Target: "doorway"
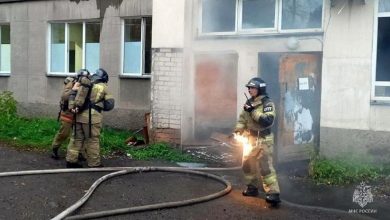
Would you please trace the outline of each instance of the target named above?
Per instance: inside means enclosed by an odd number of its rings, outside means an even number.
[[[236,121],[237,109],[236,111],[237,101],[237,92],[236,88],[237,84],[237,64],[238,58],[237,54],[225,53],[219,54],[199,54],[195,56],[195,114],[194,127],[195,135],[195,139],[200,140],[204,140],[209,138],[213,132],[230,133],[234,127]]]
[[[277,108],[277,115],[276,126],[274,126],[276,159],[279,162],[309,159],[312,152],[318,151],[320,133],[321,75],[322,53],[318,52],[309,52],[305,53],[259,53],[259,76],[263,78],[268,84],[267,90],[270,96],[274,101]]]

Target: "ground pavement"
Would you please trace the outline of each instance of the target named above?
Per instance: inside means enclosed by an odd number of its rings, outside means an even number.
[[[352,203],[352,194],[346,193],[349,201],[343,206],[338,208],[344,212],[313,208],[292,204],[285,202],[278,208],[271,208],[264,202],[264,195],[254,198],[244,197],[240,194],[243,188],[242,175],[240,171],[213,172],[222,176],[233,183],[233,191],[224,197],[208,202],[189,206],[109,217],[104,219],[370,219],[369,217],[388,219],[387,213],[377,207],[378,211],[377,215],[362,215],[347,213],[349,208],[356,208],[356,204]],[[153,173],[132,174],[111,179],[101,185],[86,204],[74,214],[79,214],[97,211],[129,207],[164,202],[182,200],[207,195],[223,189],[223,185],[213,180],[202,177],[185,174],[157,172]],[[68,174],[59,174],[35,176],[11,177],[0,178],[0,219],[49,219],[64,210],[78,200],[96,179],[100,178],[104,173],[72,173]],[[48,157],[48,152],[19,151],[0,143],[0,172],[24,170],[64,168],[65,164],[64,160],[55,161]],[[303,184],[294,185],[289,183],[291,178],[286,174],[280,174],[280,180],[282,192],[282,197],[296,203],[311,205],[322,205],[310,200],[319,196],[308,194],[304,196],[294,190]],[[158,161],[136,161],[123,156],[103,160],[104,166],[172,166],[176,164]],[[308,192],[305,187],[301,187],[301,192]],[[320,191],[315,193],[323,195]]]

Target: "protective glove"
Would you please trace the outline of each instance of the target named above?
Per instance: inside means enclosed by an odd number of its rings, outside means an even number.
[[[76,80],[72,77],[66,77],[64,81],[64,84],[67,84],[74,81]]]
[[[246,103],[245,103],[243,108],[244,110],[245,111],[250,113],[251,112],[255,109],[254,108],[251,104],[249,100],[248,99]]]
[[[259,120],[259,124],[264,127],[268,127],[272,125],[274,121],[274,117],[275,116],[271,115],[264,114],[260,116]]]
[[[240,128],[236,128],[233,132],[234,133],[231,133],[228,137],[231,142],[234,142],[235,140],[235,136],[238,135],[242,135],[244,133],[244,129]]]
[[[74,113],[78,113],[79,112],[79,108],[77,107],[70,110],[72,111],[70,112]]]
[[[237,135],[242,135],[244,133],[244,129],[242,128],[236,128],[233,133]]]

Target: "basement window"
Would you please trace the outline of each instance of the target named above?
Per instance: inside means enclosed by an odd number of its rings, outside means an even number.
[[[80,69],[84,68],[92,72],[99,68],[100,58],[100,22],[92,22],[52,23],[50,24],[49,39],[50,39],[49,46],[49,65],[48,69],[50,74],[57,75],[72,73],[76,73]]]
[[[8,75],[11,71],[11,50],[10,31],[10,25],[4,25],[0,24],[0,74],[3,75]]]
[[[122,64],[122,75],[126,76],[130,76],[141,77],[144,75],[150,75],[151,71],[151,59],[152,53],[151,49],[152,27],[152,17],[145,17],[143,18],[138,18],[124,19],[123,31]]]

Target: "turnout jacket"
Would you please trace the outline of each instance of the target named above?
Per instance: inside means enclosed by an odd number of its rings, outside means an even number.
[[[253,111],[249,112],[242,110],[235,128],[236,130],[243,129],[248,130],[252,133],[260,132],[266,135],[271,133],[270,129],[274,122],[276,115],[276,111],[275,106],[271,99],[267,96],[257,96],[259,97],[249,99],[249,103],[254,107]]]

